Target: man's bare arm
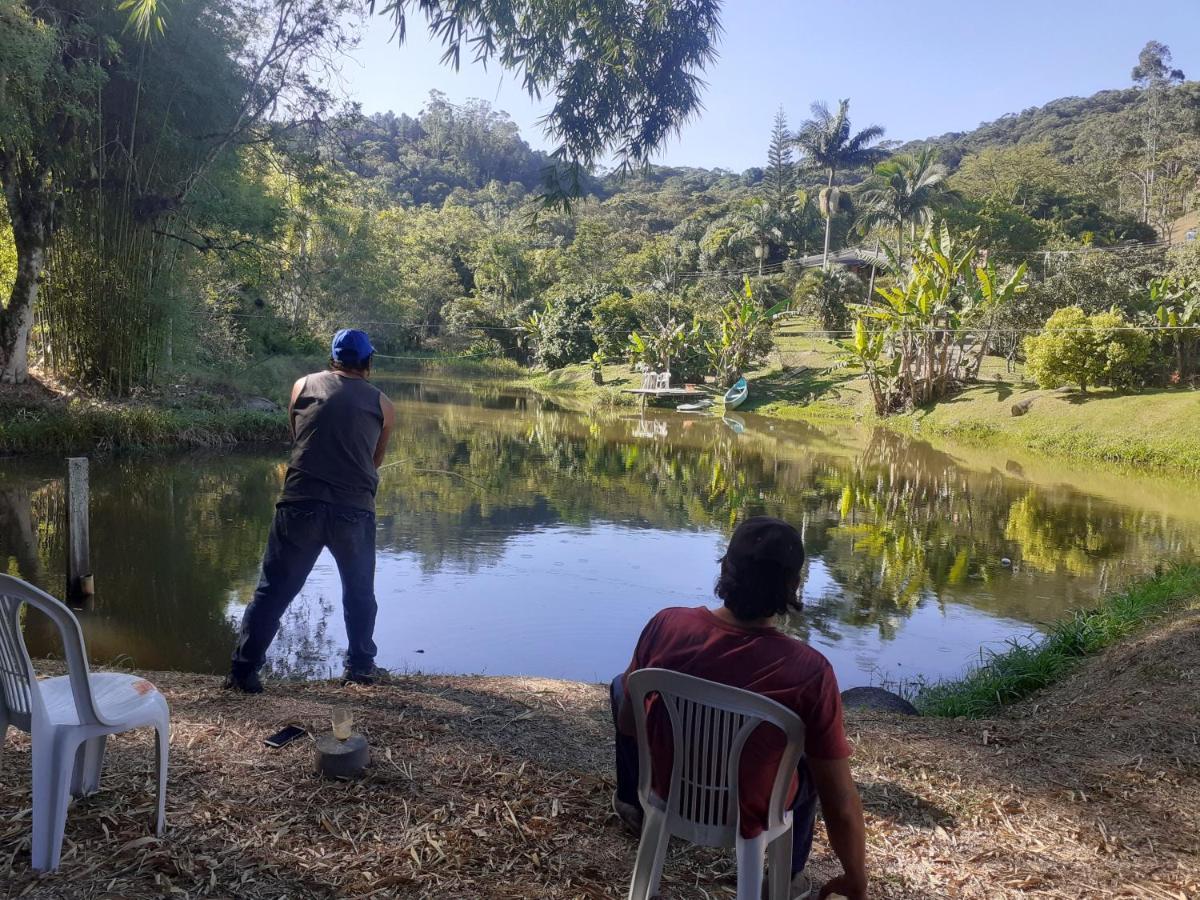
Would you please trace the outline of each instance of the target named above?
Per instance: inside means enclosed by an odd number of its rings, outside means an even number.
[[[289,429],[292,440],[295,441],[296,435],[295,410],[295,406],[301,394],[308,376],[303,376],[294,383],[291,393],[288,408]]]
[[[831,846],[842,865],[844,873],[826,884],[819,895],[823,898],[833,893],[841,894],[850,900],[866,900],[867,880],[865,857],[865,826],[861,801],[847,760],[824,760],[809,758],[808,764],[820,801]]]
[[[391,400],[381,392],[380,397],[380,408],[383,419],[383,426],[374,453],[374,464],[377,469],[381,466],[385,458],[388,445],[395,423],[395,407]]]

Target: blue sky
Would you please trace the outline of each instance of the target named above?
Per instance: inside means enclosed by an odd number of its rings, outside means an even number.
[[[875,122],[885,127],[889,137],[904,140],[969,129],[982,122],[1063,96],[1087,95],[1101,89],[1127,86],[1138,52],[1148,39],[1157,39],[1171,46],[1176,64],[1191,78],[1200,80],[1200,0],[1004,0],[925,0],[919,3],[878,0],[725,0],[720,60],[708,72],[703,112],[660,152],[658,162],[741,170],[762,163],[774,112],[782,104],[793,126],[806,117],[812,100],[850,97],[852,122],[858,127]],[[439,64],[440,50],[412,20],[406,46],[391,45],[388,21],[371,19],[361,46],[343,70],[346,91],[368,111],[418,112],[431,88],[443,91],[454,103],[477,96],[510,113],[531,145],[549,149],[535,122],[548,106],[531,101],[510,73],[466,64],[459,73]]]

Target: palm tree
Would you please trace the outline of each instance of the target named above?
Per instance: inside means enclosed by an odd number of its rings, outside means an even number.
[[[903,259],[904,225],[909,227],[910,246],[914,243],[917,226],[928,224],[938,201],[948,199],[954,194],[947,189],[946,180],[950,171],[940,161],[936,149],[926,148],[915,154],[903,154],[895,156],[877,165],[871,178],[864,183],[861,195],[862,213],[859,220],[860,227],[865,230],[875,225],[895,227],[897,234],[897,258]]]
[[[769,201],[755,201],[740,213],[737,220],[738,228],[730,234],[730,242],[750,238],[754,243],[754,251],[757,261],[759,277],[763,274],[763,267],[770,253],[771,244],[783,240],[783,233],[781,228],[782,218],[780,212]]]
[[[870,146],[884,136],[884,129],[874,124],[853,135],[848,115],[849,99],[842,99],[839,103],[837,112],[832,114],[824,102],[815,102],[811,108],[812,118],[804,122],[797,133],[795,140],[810,168],[827,174],[827,186],[821,192],[820,203],[826,222],[823,259],[823,268],[827,270],[829,254],[832,219],[839,205],[833,182],[838,171],[879,162],[887,153],[882,148]]]

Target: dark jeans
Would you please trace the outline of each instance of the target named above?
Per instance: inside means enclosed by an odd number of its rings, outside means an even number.
[[[639,758],[636,737],[622,734],[617,726],[618,714],[624,695],[624,674],[613,679],[610,686],[610,704],[615,732],[617,795],[620,800],[641,808],[638,793],[639,771]],[[791,870],[793,875],[803,871],[812,848],[816,812],[818,800],[806,762],[802,758],[798,768],[799,784],[796,798],[791,808],[793,813],[793,841]]]
[[[235,676],[257,671],[263,664],[267,650],[276,635],[282,616],[303,586],[322,549],[328,547],[336,563],[341,580],[343,612],[348,638],[347,667],[359,673],[371,670],[377,650],[372,638],[377,611],[374,589],[375,553],[375,517],[374,512],[315,501],[280,503],[276,509],[255,594],[244,615],[231,667]]]

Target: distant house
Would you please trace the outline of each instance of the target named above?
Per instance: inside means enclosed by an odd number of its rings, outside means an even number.
[[[888,259],[886,254],[881,251],[868,248],[856,247],[858,248],[847,248],[832,254],[829,260],[848,269],[856,275],[868,275],[872,267],[883,269],[888,266]]]

